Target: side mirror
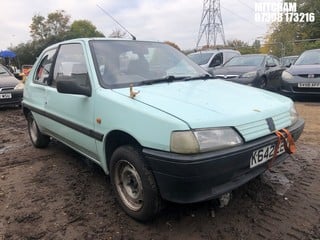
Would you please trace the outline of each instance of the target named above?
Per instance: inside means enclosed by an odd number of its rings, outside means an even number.
[[[91,97],[92,93],[91,92],[91,88],[89,84],[85,86],[76,81],[77,79],[70,77],[67,80],[63,79],[57,80],[57,91],[61,93],[69,94],[84,95],[90,97]]]
[[[15,78],[19,80],[23,80],[23,76],[19,73],[14,73]]]
[[[274,63],[266,63],[266,67],[275,67],[278,66]]]

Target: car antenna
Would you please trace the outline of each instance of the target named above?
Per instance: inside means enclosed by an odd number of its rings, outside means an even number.
[[[97,7],[101,9],[103,12],[104,13],[108,16],[115,22],[132,37],[132,40],[136,40],[136,37],[132,34],[121,24],[110,14],[100,6],[97,4]]]

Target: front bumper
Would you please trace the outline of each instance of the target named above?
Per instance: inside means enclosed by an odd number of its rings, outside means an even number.
[[[23,90],[21,89],[19,90],[6,91],[0,92],[0,94],[11,94],[11,98],[1,98],[0,101],[0,106],[16,105],[20,105],[23,98]]]
[[[309,87],[311,88],[305,87],[299,87],[299,83],[319,83],[320,79],[320,78],[316,78],[310,79],[297,76],[295,76],[295,78],[289,81],[282,80],[282,84],[280,89],[280,93],[286,96],[294,98],[295,97],[320,97],[320,88],[316,87]]]
[[[271,144],[276,144],[277,138],[275,133],[230,149],[222,150],[214,152],[190,155],[184,155],[148,149],[143,149],[143,153],[146,160],[156,179],[162,198],[173,202],[182,203],[191,203],[203,201],[215,198],[240,186],[264,172],[268,167],[268,162],[264,163],[253,168],[250,168],[250,158],[255,150]],[[304,127],[304,121],[301,119],[288,129],[296,141],[300,137]],[[274,164],[281,162],[290,155],[285,153],[275,159]]]

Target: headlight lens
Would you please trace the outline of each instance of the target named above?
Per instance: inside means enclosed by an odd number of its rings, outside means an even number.
[[[298,114],[294,105],[293,103],[290,110],[290,114],[291,122],[292,124],[296,123],[298,119]]]
[[[251,78],[256,76],[257,75],[257,71],[251,71],[253,72],[248,72],[243,74],[242,76],[241,74],[241,77],[246,78]]]
[[[24,89],[24,84],[23,83],[19,83],[15,86],[14,90],[17,90]]]
[[[171,136],[171,150],[172,152],[188,154],[195,153],[213,151],[235,146],[243,143],[242,139],[234,129],[228,127],[224,128],[203,129],[192,131],[181,131],[173,132]]]
[[[293,79],[293,77],[289,72],[285,71],[283,71],[282,74],[282,79],[285,80],[289,80]]]

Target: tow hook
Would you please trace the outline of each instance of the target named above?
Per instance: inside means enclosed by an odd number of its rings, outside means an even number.
[[[219,200],[219,207],[222,208],[226,207],[228,205],[232,198],[232,192],[227,192],[229,193],[226,193],[220,196],[218,200]]]

